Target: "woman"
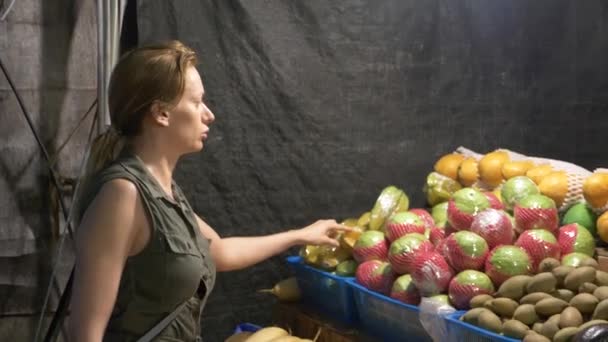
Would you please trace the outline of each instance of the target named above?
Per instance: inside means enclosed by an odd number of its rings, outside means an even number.
[[[330,235],[336,230],[348,229],[332,220],[322,220],[304,228],[262,237],[222,238],[194,212],[173,180],[175,166],[182,155],[202,150],[215,117],[204,101],[205,90],[195,66],[196,58],[194,51],[176,41],[165,44],[138,48],[124,55],[114,69],[109,86],[109,106],[112,122],[110,130],[95,141],[91,154],[87,173],[82,192],[78,197],[78,221],[75,274],[70,319],[70,336],[72,341],[135,341],[155,327],[161,330],[155,341],[197,341],[200,335],[199,316],[215,280],[215,272],[243,269],[300,244],[338,244]],[[158,325],[165,317],[169,323],[164,327]]]

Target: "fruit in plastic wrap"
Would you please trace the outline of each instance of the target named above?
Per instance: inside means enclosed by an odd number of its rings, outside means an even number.
[[[355,275],[358,264],[353,260],[346,260],[337,265],[336,270],[336,275],[346,277],[352,277]]]
[[[591,207],[595,209],[606,210],[608,205],[608,172],[594,172],[593,174],[586,178],[583,184],[583,195],[585,199]]]
[[[460,167],[461,163],[465,158],[463,155],[456,153],[453,153],[442,156],[435,164],[434,167],[435,172],[455,180],[457,179],[459,167]]]
[[[545,176],[541,181],[538,186],[542,194],[552,199],[555,203],[558,208],[561,207],[565,200],[568,193],[569,186],[567,173],[562,171],[555,171]]]
[[[382,260],[387,260],[388,246],[384,233],[374,230],[369,230],[362,233],[353,248],[352,255],[355,260],[360,263],[366,261],[375,259]]]
[[[514,177],[519,176],[525,176],[528,170],[535,166],[533,162],[529,160],[520,160],[518,161],[509,161],[504,163],[502,169],[503,178],[507,180]]]
[[[482,237],[487,243],[490,250],[500,245],[509,245],[513,243],[514,235],[514,229],[511,219],[505,211],[489,208],[481,212],[475,216],[471,225],[470,231],[475,233]]]
[[[597,236],[596,221],[597,223],[597,216],[587,204],[583,202],[581,202],[572,206],[567,210],[562,219],[562,225],[565,225],[573,223],[577,223],[586,228],[594,237]]]
[[[457,272],[468,270],[478,270],[482,269],[489,252],[488,244],[486,242],[482,237],[475,233],[468,231],[461,231],[447,236],[446,243],[447,253],[448,257],[447,260],[451,267]]]
[[[435,223],[433,218],[431,214],[426,210],[422,208],[413,208],[408,211],[415,214],[424,222],[426,228],[430,228],[435,226]]]
[[[437,246],[440,241],[444,239],[445,239],[445,230],[441,228],[437,227],[432,227],[430,230],[429,235],[429,239],[434,246]]]
[[[397,300],[407,304],[415,305],[419,305],[421,299],[420,294],[418,290],[413,283],[411,275],[407,274],[398,277],[394,282],[390,292],[390,297]]]
[[[530,257],[532,264],[532,272],[537,272],[538,266],[541,261],[546,258],[552,258],[560,260],[561,250],[557,240],[551,232],[542,229],[525,230],[518,238],[515,245],[524,249]]]
[[[483,194],[488,200],[490,204],[490,208],[501,210],[503,210],[504,206],[502,202],[494,192],[490,192],[484,191],[486,192],[482,192]]]
[[[451,198],[453,193],[461,189],[463,187],[458,182],[448,177],[442,175],[436,172],[432,172],[427,176],[425,184],[423,188],[423,192],[425,193],[428,204],[431,206],[447,201]]]
[[[449,282],[454,275],[454,272],[442,255],[436,252],[427,252],[423,253],[418,253],[414,260],[413,270],[411,275],[415,285],[419,290],[422,296],[428,296],[442,293],[448,290]]]
[[[497,150],[489,153],[485,155],[479,160],[478,167],[481,181],[492,187],[495,187],[501,184],[504,179],[502,172],[502,168],[505,163],[510,160],[508,153],[504,151]]]
[[[327,271],[332,271],[342,262],[350,258],[351,258],[351,252],[344,249],[340,247],[330,246],[320,246],[319,248],[317,266]]]
[[[566,255],[573,252],[582,253],[592,257],[595,251],[595,241],[593,237],[586,228],[576,223],[572,223],[559,228],[558,239],[562,255]]]
[[[525,250],[517,246],[509,245],[502,245],[493,249],[486,260],[485,267],[486,274],[491,278],[495,286],[500,286],[504,281],[513,276],[518,275],[527,275],[531,273],[531,261],[529,256]]]
[[[389,186],[383,189],[376,201],[370,215],[369,229],[374,230],[378,230],[382,228],[387,218],[393,213],[397,211],[406,211],[409,207],[409,198],[402,190],[394,186]]]
[[[555,202],[547,196],[535,194],[537,195],[530,195],[525,197],[515,204],[514,211],[514,217],[516,224],[517,231],[523,231],[533,229],[544,229],[554,234],[556,233],[559,226],[559,222],[558,211]]]
[[[583,262],[593,258],[586,254],[574,252],[564,255],[562,255],[561,261],[561,265],[564,266],[568,266],[576,268],[577,267],[582,266]]]
[[[387,295],[388,295],[396,276],[393,272],[389,263],[378,260],[371,260],[361,263],[357,268],[355,277],[358,283],[370,290]]]
[[[435,223],[435,226],[444,228],[447,221],[447,214],[448,202],[443,202],[433,206],[431,210],[431,215]]]
[[[470,307],[470,300],[477,295],[484,294],[493,294],[495,290],[491,279],[484,273],[473,270],[466,270],[457,274],[450,282],[448,292],[450,301],[454,307],[460,310],[468,310]]]
[[[421,252],[427,252],[435,250],[433,244],[422,235],[417,233],[411,233],[400,238],[391,243],[388,254],[388,258],[394,272],[398,274],[403,274],[410,273],[412,269],[414,257]]]
[[[425,222],[417,215],[411,212],[407,211],[393,214],[387,219],[385,231],[385,235],[389,242],[393,242],[397,239],[410,233],[417,233],[424,234],[426,226]]]
[[[475,158],[469,157],[462,161],[458,170],[458,180],[464,187],[469,187],[476,183],[479,179],[478,162]]]
[[[371,215],[371,211],[369,211],[364,213],[358,218],[357,225],[365,230],[369,228],[369,226]]]
[[[518,202],[522,199],[530,195],[536,194],[540,194],[539,188],[537,186],[530,178],[523,176],[519,176],[510,179],[503,184],[501,191],[501,195],[504,205],[507,210],[513,210],[514,206]]]
[[[490,204],[486,196],[485,196],[479,191],[472,188],[464,188],[454,193],[453,198],[449,200],[447,214],[449,224],[456,230],[464,230],[469,229],[476,214],[488,208]]]

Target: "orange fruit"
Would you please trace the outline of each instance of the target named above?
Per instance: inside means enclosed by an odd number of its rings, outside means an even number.
[[[495,151],[489,153],[482,157],[478,164],[480,179],[487,184],[494,187],[498,186],[503,180],[502,169],[504,163],[510,160],[509,155],[504,151]]]
[[[607,242],[608,242],[608,210],[598,217],[596,226],[598,235],[602,241]]]
[[[594,208],[601,208],[608,203],[608,173],[596,172],[598,173],[594,173],[585,179],[583,186],[583,194],[586,201]]]
[[[479,179],[478,164],[477,160],[473,158],[469,157],[462,161],[458,170],[458,180],[464,187],[469,187],[475,183]]]
[[[463,155],[455,153],[451,153],[453,154],[448,154],[443,156],[436,162],[434,166],[434,170],[440,174],[450,178],[456,180],[458,175],[458,169],[461,163],[464,159]]]
[[[538,165],[534,166],[527,171],[525,175],[529,178],[533,180],[537,185],[541,182],[542,178],[554,171],[551,165],[547,164],[541,164],[543,165]]]
[[[565,198],[568,192],[568,177],[566,173],[562,171],[555,171],[543,177],[538,186],[541,193],[546,196],[554,200],[558,209],[562,205]]]
[[[508,161],[504,163],[502,169],[502,173],[503,177],[507,180],[514,177],[518,176],[522,176],[526,175],[526,172],[534,166],[533,161],[524,160],[522,161]]]

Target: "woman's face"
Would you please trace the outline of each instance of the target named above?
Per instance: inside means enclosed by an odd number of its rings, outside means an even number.
[[[204,142],[207,138],[209,133],[209,127],[215,118],[214,115],[204,102],[204,89],[201,78],[195,67],[191,66],[186,70],[184,92],[182,97],[176,106],[169,110],[169,130],[172,137],[171,141],[180,152],[187,153],[200,151],[204,146]]]

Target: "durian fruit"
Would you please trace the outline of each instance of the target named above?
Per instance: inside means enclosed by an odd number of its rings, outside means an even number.
[[[516,161],[510,160],[512,161],[505,162],[502,167],[502,174],[504,179],[507,180],[514,177],[519,176],[525,176],[528,170],[535,166],[533,162],[529,160],[520,160]]]
[[[603,212],[608,210],[608,169],[598,169],[584,180],[583,187],[583,195],[588,204],[597,212]]]
[[[583,186],[584,176],[575,173],[571,173],[564,171],[554,171],[541,178],[540,183],[538,184],[540,192],[544,195],[554,200],[555,203],[559,211],[564,211],[572,205],[579,202],[583,199]]]
[[[461,163],[464,159],[464,156],[458,153],[453,153],[442,156],[435,164],[434,167],[434,171],[442,175],[450,178],[454,180],[458,180],[458,170]]]
[[[479,180],[478,162],[476,158],[470,157],[466,157],[460,164],[458,171],[458,180],[463,186],[468,187],[472,186],[476,182]]]
[[[528,171],[524,174],[533,181],[538,185],[539,185],[543,178],[549,174],[555,171],[551,165],[549,164],[538,164],[527,170]]]
[[[481,158],[478,164],[479,173],[481,181],[486,184],[490,187],[494,188],[500,185],[504,180],[502,172],[502,168],[505,163],[510,161],[510,157],[507,151],[501,150],[498,150],[488,153]]]

